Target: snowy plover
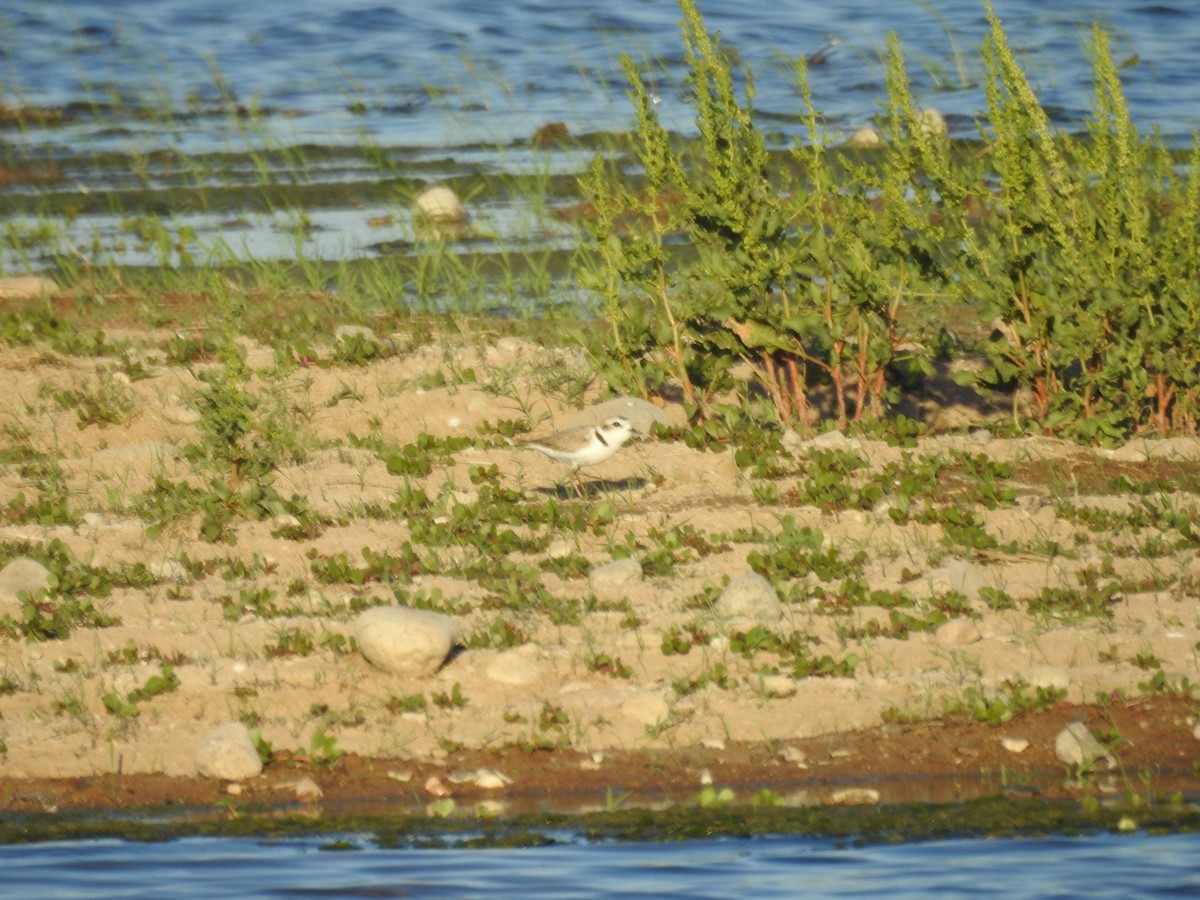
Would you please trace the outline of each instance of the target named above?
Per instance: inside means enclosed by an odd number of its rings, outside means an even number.
[[[514,442],[518,449],[534,449],[554,460],[570,467],[575,478],[577,492],[582,493],[578,478],[578,468],[596,465],[609,459],[633,434],[631,422],[623,417],[612,417],[596,425],[584,425],[565,429],[541,438]]]

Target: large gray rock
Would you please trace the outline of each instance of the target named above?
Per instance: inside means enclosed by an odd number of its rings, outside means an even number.
[[[197,770],[201,776],[236,782],[258,776],[262,770],[262,763],[248,728],[243,723],[233,722],[222,726],[207,734],[196,748],[194,758]]]
[[[723,619],[734,621],[747,621],[764,625],[776,624],[783,616],[783,609],[777,593],[771,584],[762,576],[753,572],[747,572],[732,579],[715,603],[715,612]]]
[[[461,638],[461,631],[456,621],[445,615],[430,611],[394,606],[383,606],[370,609],[362,613],[355,622],[355,636],[359,650],[370,663],[387,672],[406,677],[425,677],[435,673]]]

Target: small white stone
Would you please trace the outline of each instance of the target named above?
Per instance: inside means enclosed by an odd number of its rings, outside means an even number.
[[[882,144],[882,139],[878,133],[873,128],[867,127],[863,127],[856,130],[843,142],[843,146],[850,148],[863,148],[868,149],[880,147]]]
[[[232,722],[209,732],[196,747],[194,759],[197,770],[201,776],[231,781],[239,781],[259,775],[262,770],[262,763],[249,731],[243,723]]]
[[[830,795],[828,802],[832,805],[874,805],[879,803],[880,795],[877,790],[865,788],[848,788],[836,791]]]
[[[305,776],[295,785],[295,794],[299,802],[306,803],[318,802],[323,796],[323,791],[319,786],[311,777]]]
[[[512,784],[512,779],[500,772],[494,769],[487,768],[485,769],[480,769],[476,774],[474,782],[478,788],[491,790],[498,789],[502,789]]]
[[[807,769],[807,757],[804,751],[797,747],[788,745],[780,749],[778,755],[786,761],[794,764],[800,768]]]
[[[1007,737],[1001,738],[1001,746],[1007,751],[1016,754],[1024,752],[1029,746],[1029,741],[1023,738]]]
[[[767,675],[762,677],[761,683],[763,692],[767,697],[776,698],[784,698],[794,696],[797,692],[796,680],[790,676],[780,675]]]
[[[443,185],[435,185],[425,189],[416,198],[417,211],[429,220],[439,223],[462,224],[468,219],[467,211],[453,190]]]

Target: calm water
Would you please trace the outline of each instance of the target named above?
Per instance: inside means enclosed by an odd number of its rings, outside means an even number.
[[[317,840],[260,842],[238,839],[191,839],[151,844],[95,841],[0,848],[6,897],[104,898],[319,897],[570,897],[753,897],[757,900],[794,897],[913,898],[949,897],[1046,898],[1139,898],[1196,896],[1200,891],[1200,839],[1197,835],[1102,837],[992,841],[963,840],[844,849],[828,841],[792,838],[671,843],[579,844],[517,850],[383,850],[350,836],[360,850],[325,852]]]

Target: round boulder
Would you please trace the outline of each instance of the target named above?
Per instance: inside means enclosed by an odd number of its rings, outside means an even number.
[[[362,613],[355,622],[355,636],[359,650],[371,664],[389,673],[407,677],[423,677],[431,675],[444,663],[451,650],[461,640],[461,629],[453,619],[440,613],[404,607],[383,606],[370,609]]]

